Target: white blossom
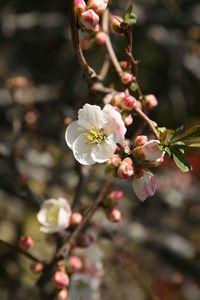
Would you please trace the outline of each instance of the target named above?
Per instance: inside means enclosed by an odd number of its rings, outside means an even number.
[[[66,131],[65,137],[67,145],[72,149],[75,159],[80,163],[84,165],[91,165],[97,162],[102,163],[106,162],[115,151],[117,147],[117,143],[122,143],[126,132],[126,128],[119,112],[115,110],[115,108],[109,104],[105,105],[103,110],[98,106],[95,105],[85,104],[83,108],[79,110],[78,115],[78,120],[71,123],[68,127]]]
[[[63,198],[60,198],[56,199],[51,199],[45,200],[40,209],[40,210],[37,215],[37,218],[39,222],[42,226],[40,228],[41,231],[48,234],[60,231],[68,227],[70,223],[71,211],[70,205],[69,204],[67,200]]]

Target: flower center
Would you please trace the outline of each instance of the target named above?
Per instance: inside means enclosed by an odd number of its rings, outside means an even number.
[[[101,144],[105,139],[107,137],[105,133],[103,128],[98,129],[100,128],[98,128],[94,127],[90,129],[85,132],[84,134],[87,138],[89,144]]]
[[[48,212],[47,219],[51,226],[57,226],[58,220],[59,211],[59,207],[57,206],[54,206],[50,207]]]

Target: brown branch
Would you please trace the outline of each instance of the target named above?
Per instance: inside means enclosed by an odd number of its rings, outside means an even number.
[[[76,16],[74,8],[74,0],[71,0],[69,4],[70,8],[70,24],[72,39],[72,41],[75,53],[79,63],[82,69],[89,86],[93,84],[94,82],[98,81],[98,78],[95,71],[89,66],[83,54],[82,50],[80,46],[79,35],[77,25]]]
[[[141,119],[148,125],[155,137],[155,138],[159,140],[160,138],[159,134],[154,124],[154,121],[150,120],[146,114],[141,110],[139,108],[135,107],[134,110],[140,118]]]
[[[108,181],[110,182],[106,182],[99,195],[95,201],[93,203],[87,213],[82,222],[70,235],[63,246],[60,249],[57,253],[55,260],[56,261],[64,259],[67,257],[70,250],[74,242],[78,236],[80,232],[81,232],[88,222],[92,217],[98,208],[108,191],[112,182]]]
[[[18,246],[11,244],[1,239],[0,240],[0,246],[4,246],[8,248],[13,252],[18,253],[22,255],[35,262],[41,263],[45,265],[47,264],[43,262],[37,258],[26,251],[25,251]]]
[[[106,57],[101,69],[99,73],[99,80],[104,81],[106,77],[110,67],[110,59],[108,55],[106,55]]]

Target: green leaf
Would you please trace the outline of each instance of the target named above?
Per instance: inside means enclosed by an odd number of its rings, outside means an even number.
[[[125,19],[122,23],[121,26],[125,28],[130,27],[131,27],[136,24],[137,17],[136,16],[132,11],[129,17],[130,18]]]
[[[128,20],[130,17],[133,10],[133,4],[131,4],[128,8],[125,13],[124,20]]]
[[[180,126],[179,128],[175,130],[171,139],[171,140],[175,140],[180,134],[183,130],[183,126]]]
[[[183,141],[196,140],[200,138],[200,125],[197,125],[185,131],[177,138],[174,140],[178,141],[182,140]]]
[[[173,157],[174,161],[179,169],[180,169],[181,172],[187,172],[191,170],[192,168],[192,167],[189,161],[185,158],[183,149],[173,149]]]
[[[172,156],[172,155],[171,151],[169,147],[165,147],[165,151],[168,155],[170,159]]]
[[[138,84],[134,82],[128,87],[134,92],[138,89]]]
[[[160,134],[160,140],[162,143],[167,142],[170,140],[171,140],[171,138],[173,135],[175,131],[171,129],[168,129],[164,127],[160,127],[159,129],[158,127],[158,130]]]

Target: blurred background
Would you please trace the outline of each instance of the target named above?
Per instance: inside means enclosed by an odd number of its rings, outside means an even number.
[[[87,86],[73,52],[68,19],[68,0],[49,1],[0,0],[0,203],[0,238],[16,245],[22,234],[30,234],[36,243],[30,252],[44,260],[50,261],[60,240],[55,236],[46,236],[41,233],[36,218],[36,213],[43,200],[52,197],[64,196],[72,202],[79,181],[80,167],[76,165],[71,152],[65,144],[64,135],[68,118],[76,118],[77,111],[87,101],[96,101],[93,95],[89,95]],[[103,253],[104,276],[100,280],[100,289],[97,298],[107,300],[200,300],[200,155],[200,151],[195,150],[186,154],[193,166],[192,173],[181,174],[169,160],[157,172],[158,191],[154,197],[141,204],[132,191],[131,182],[117,181],[116,186],[124,191],[126,197],[121,206],[123,218],[121,225],[114,225],[107,220],[102,211],[98,212],[92,220],[94,234],[98,237],[96,243]],[[138,18],[133,31],[133,49],[134,57],[139,60],[138,80],[144,94],[154,93],[157,97],[160,105],[149,116],[160,125],[175,129],[183,124],[187,128],[195,124],[200,124],[200,107],[199,103],[200,83],[200,2],[191,0],[134,0],[134,10]],[[31,272],[29,260],[1,246],[0,251],[0,300],[50,299],[48,293],[39,291],[34,287],[38,277]],[[92,168],[85,184],[82,207],[87,207],[95,197],[105,180],[103,166],[98,166]],[[98,73],[104,60],[104,51],[97,45],[85,53],[88,60]],[[112,36],[113,44],[120,61],[125,59],[124,48],[126,44],[122,36]],[[112,0],[111,11],[122,16],[130,1]],[[105,83],[113,83],[116,79],[112,66]]]

